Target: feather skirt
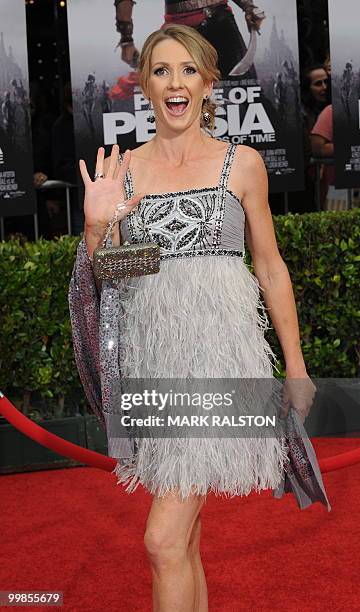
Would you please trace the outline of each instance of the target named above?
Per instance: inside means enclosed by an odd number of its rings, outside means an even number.
[[[119,320],[119,335],[121,342],[119,353],[121,376],[131,378],[178,379],[201,378],[273,378],[273,370],[276,366],[276,357],[264,336],[269,324],[258,281],[241,257],[221,256],[198,256],[162,260],[160,273],[119,281],[121,312]],[[134,491],[140,483],[152,494],[162,496],[169,492],[177,492],[183,500],[190,494],[205,495],[210,491],[226,496],[247,495],[253,490],[276,489],[284,478],[285,467],[288,462],[286,439],[280,429],[274,431],[274,436],[219,438],[137,438],[135,456],[117,462],[114,472],[129,493]],[[244,397],[244,404],[237,406],[237,414],[249,414],[249,406]],[[261,393],[261,386],[255,385],[252,400],[255,404],[264,398],[256,398],[256,392]]]

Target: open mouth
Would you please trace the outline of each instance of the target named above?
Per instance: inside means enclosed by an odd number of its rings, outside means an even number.
[[[172,115],[177,116],[183,115],[188,107],[189,101],[186,97],[180,96],[170,97],[165,100],[166,107]]]

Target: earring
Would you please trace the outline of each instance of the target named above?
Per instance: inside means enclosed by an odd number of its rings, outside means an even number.
[[[211,120],[211,116],[209,112],[207,111],[206,111],[202,113],[202,117],[205,124],[207,125],[209,124]]]
[[[210,124],[211,120],[211,115],[208,111],[204,110],[206,111],[202,111],[202,119],[206,126],[207,126]],[[205,96],[204,101],[205,102],[207,102],[208,98],[208,96]]]
[[[147,118],[147,121],[150,123],[154,123],[155,121],[155,117],[152,111],[151,105],[151,101],[149,99],[149,106],[148,110],[150,113]]]

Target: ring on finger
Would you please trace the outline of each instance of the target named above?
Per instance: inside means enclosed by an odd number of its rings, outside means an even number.
[[[103,172],[99,171],[95,173],[94,177],[94,181],[95,181],[100,178],[102,179],[106,177],[105,176]]]

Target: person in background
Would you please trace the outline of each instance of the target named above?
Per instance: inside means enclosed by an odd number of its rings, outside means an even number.
[[[301,93],[303,112],[307,129],[308,129],[309,135],[321,111],[330,103],[328,87],[329,87],[329,76],[321,63],[309,66],[304,70],[301,85]]]
[[[333,157],[334,153],[333,134],[333,108],[331,104],[326,106],[320,114],[311,132],[311,140],[313,155],[317,157]]]
[[[334,155],[333,132],[333,108],[331,104],[323,109],[318,118],[311,132],[311,143],[313,156],[316,157],[332,158]],[[335,169],[334,165],[323,165],[321,169],[321,207],[323,210],[329,185],[335,185]]]
[[[321,111],[329,104],[329,89],[328,91],[329,78],[321,62],[308,66],[303,72],[301,82],[301,110],[303,129],[304,162],[305,168],[305,213],[314,210],[316,173],[315,166],[311,164],[311,159],[313,155],[311,140],[311,132]],[[296,210],[292,207],[295,212]]]

